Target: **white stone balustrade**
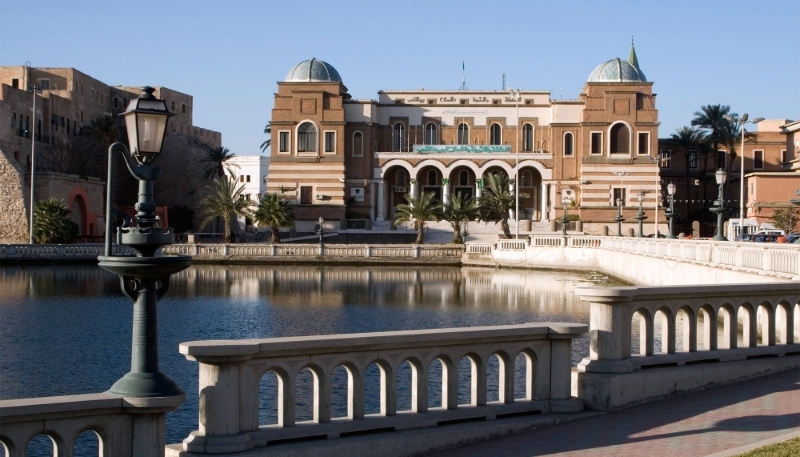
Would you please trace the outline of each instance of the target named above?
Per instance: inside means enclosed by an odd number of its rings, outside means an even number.
[[[506,239],[504,240],[499,240],[497,244],[497,249],[507,251],[519,251],[527,249],[530,243],[529,239]]]
[[[0,400],[0,441],[5,447],[7,457],[25,457],[27,444],[38,435],[48,436],[53,441],[54,457],[72,457],[75,439],[85,431],[90,430],[98,434],[100,455],[118,457],[155,457],[164,455],[165,437],[165,412],[176,408],[184,401],[185,396],[154,398],[119,398],[104,393],[94,394],[7,400]]]
[[[587,325],[563,323],[531,323],[520,325],[460,328],[242,340],[200,341],[180,344],[180,350],[188,359],[199,361],[199,428],[180,445],[168,446],[173,454],[185,451],[210,454],[242,451],[289,439],[323,437],[334,438],[376,430],[396,430],[435,426],[452,421],[479,418],[490,420],[504,415],[532,412],[571,412],[583,410],[582,402],[571,397],[571,341],[586,332]],[[277,379],[278,424],[259,426],[259,382],[266,372],[275,372]],[[314,374],[313,421],[297,423],[295,411],[297,374],[307,368]],[[346,369],[348,377],[347,418],[331,418],[331,375],[339,365]],[[380,368],[380,414],[365,415],[365,371],[373,363]],[[411,411],[398,414],[396,376],[398,367],[408,361],[412,368]],[[438,408],[428,408],[429,367],[436,358],[441,364],[442,405]],[[470,405],[458,405],[459,391],[458,364],[465,356],[472,364]],[[498,402],[487,402],[487,362],[495,354],[499,359]],[[525,399],[515,399],[514,360],[522,353],[526,360]]]
[[[104,246],[101,244],[2,244],[0,247],[0,263],[10,263],[17,262],[24,259],[39,259],[43,261],[87,261],[96,260],[97,256],[104,254]],[[112,249],[115,256],[124,256],[135,255],[135,251],[127,245],[112,244]]]
[[[683,389],[692,390],[780,370],[800,366],[800,283],[734,284],[709,286],[627,287],[577,287],[575,293],[590,304],[590,356],[577,365],[579,372],[587,374],[579,387],[580,395],[591,408],[611,409],[676,394]],[[634,315],[638,321],[639,354],[632,354],[632,342]],[[783,358],[772,362],[765,360],[758,366],[741,366],[724,362],[748,361],[766,358]],[[683,372],[672,370],[656,375],[656,371],[692,364],[691,370]],[[656,348],[655,321],[660,320],[660,348]],[[623,376],[645,370],[650,378]],[[681,351],[677,350],[679,329],[681,334]],[[739,322],[743,325],[741,339],[739,333]],[[679,314],[681,318],[680,330],[677,323]]]

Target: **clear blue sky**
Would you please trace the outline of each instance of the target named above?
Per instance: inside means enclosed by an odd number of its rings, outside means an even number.
[[[706,104],[729,104],[736,113],[748,112],[753,117],[800,119],[800,0],[740,1],[410,1],[395,2],[269,1],[81,1],[0,0],[0,65],[74,67],[110,85],[161,85],[194,95],[194,124],[223,133],[223,144],[239,155],[258,155],[264,125],[269,121],[276,84],[294,64],[313,56],[335,65],[354,98],[374,98],[380,89],[457,89],[461,83],[461,62],[465,61],[469,89],[500,89],[504,72],[509,86],[552,91],[553,98],[576,98],[594,66],[615,57],[627,57],[633,34],[640,65],[657,94],[661,125],[659,137],[666,137],[678,127],[689,124],[694,111]]]

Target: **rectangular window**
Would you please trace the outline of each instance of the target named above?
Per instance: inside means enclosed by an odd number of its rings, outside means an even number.
[[[180,105],[182,106],[182,113],[185,114],[186,112],[186,105],[184,104]]]
[[[123,97],[123,107],[127,107],[128,105],[128,99],[127,97]]]
[[[288,153],[290,150],[290,131],[279,131],[279,153]]]
[[[240,175],[240,182],[244,182],[245,181],[245,177],[244,175]]]
[[[790,160],[787,154],[787,150],[782,150],[781,153],[781,163],[786,163],[790,161]]]
[[[638,144],[637,155],[649,155],[649,132],[638,132]]]
[[[118,109],[120,104],[120,100],[118,97],[114,97],[113,100],[113,107],[116,109]]]
[[[175,112],[175,101],[171,101],[171,111]]]
[[[602,132],[591,132],[591,155],[598,155],[602,154]]]
[[[689,169],[693,170],[698,168],[698,151],[694,150],[690,150],[688,153],[688,161]]]
[[[95,91],[93,87],[91,90],[91,100],[94,101],[95,99]]]
[[[668,169],[672,168],[671,167],[671,150],[661,150],[660,153],[660,164],[661,168]]]
[[[84,91],[84,86],[82,83],[80,86],[80,94],[83,95]]]
[[[251,182],[251,175],[246,175],[246,182],[249,182],[247,183]]]
[[[325,146],[324,153],[336,153],[336,131],[327,131],[324,134]]]
[[[613,188],[613,197],[612,206],[625,206],[626,202],[626,188]]]
[[[17,78],[12,78],[12,82],[11,86],[14,88],[19,89],[19,79]]]
[[[301,199],[300,203],[303,204],[311,204],[313,203],[312,199],[313,187],[311,186],[301,186]]]
[[[43,79],[39,80],[39,88],[42,90],[49,90],[50,88],[50,80],[48,79]]]
[[[753,165],[754,169],[763,169],[764,167],[764,151],[762,150],[754,150],[753,153],[754,153],[753,160]]]

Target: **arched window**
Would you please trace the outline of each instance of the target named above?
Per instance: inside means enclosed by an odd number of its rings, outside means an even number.
[[[469,174],[466,170],[462,170],[459,174],[459,185],[460,185],[464,186],[469,185]]]
[[[40,118],[37,122],[37,130],[36,134],[37,138],[36,137],[37,141],[41,141],[42,133],[42,121]]]
[[[630,130],[625,124],[619,123],[612,126],[610,132],[610,153],[615,154],[630,154]]]
[[[400,150],[404,147],[405,143],[404,132],[404,126],[401,122],[394,125],[393,132],[393,150]]]
[[[438,176],[435,170],[431,170],[430,169],[427,175],[427,184],[430,185],[438,185]]]
[[[407,185],[407,174],[405,170],[401,169],[400,169],[396,171],[395,176],[395,185],[399,186],[403,186]]]
[[[431,145],[438,144],[437,126],[433,123],[427,123],[425,130],[425,144]]]
[[[521,186],[526,187],[532,187],[533,185],[533,176],[531,171],[529,170],[524,170],[521,175]]]
[[[354,157],[363,157],[363,135],[359,130],[353,134],[353,138],[352,155]]]
[[[563,155],[566,156],[572,156],[573,154],[573,134],[569,132],[565,134],[564,138]]]
[[[495,123],[490,126],[490,145],[498,145],[502,144],[502,130],[500,124]]]
[[[11,119],[11,126],[12,128],[16,127],[16,113],[14,112]]]
[[[525,124],[523,128],[523,151],[533,151],[533,126],[530,124]]]
[[[315,125],[310,122],[305,122],[298,127],[297,134],[297,152],[317,152],[317,130]]]
[[[469,127],[466,123],[462,123],[458,125],[457,140],[457,144],[462,145],[469,144]]]
[[[26,138],[30,138],[30,120],[28,116],[26,116],[25,121],[25,136]]]

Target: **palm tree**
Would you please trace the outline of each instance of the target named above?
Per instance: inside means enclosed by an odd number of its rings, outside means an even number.
[[[712,143],[713,147],[712,151],[717,151],[719,144],[723,142],[726,133],[729,129],[730,121],[724,118],[727,115],[737,116],[730,113],[730,105],[706,105],[701,107],[701,111],[696,111],[694,114],[695,118],[691,121],[691,125],[705,131],[708,140]]]
[[[408,203],[398,205],[395,215],[394,224],[399,224],[407,222],[413,222],[417,233],[417,237],[414,244],[421,244],[423,240],[424,229],[427,221],[439,221],[441,218],[441,204],[435,201],[434,193],[430,192],[424,192],[416,197],[406,194],[404,197]]]
[[[34,212],[34,241],[37,243],[69,243],[74,237],[78,235],[78,226],[69,219],[69,211],[61,200],[54,198],[36,201]]]
[[[287,200],[277,194],[271,194],[267,193],[260,201],[257,209],[253,217],[256,223],[270,226],[271,230],[271,243],[280,243],[279,232],[279,228],[288,228],[293,226],[295,221],[295,215],[294,210]]]
[[[484,177],[484,191],[478,201],[480,217],[482,221],[501,222],[504,238],[511,238],[510,228],[508,223],[509,213],[515,206],[516,202],[514,192],[511,188],[512,181],[504,173],[490,173]],[[520,194],[518,198],[528,198],[529,194]]]
[[[462,226],[465,230],[467,222],[479,218],[478,204],[476,199],[468,196],[464,196],[459,192],[443,206],[443,219],[447,221],[453,229],[453,238],[452,242],[456,244],[463,244],[464,240],[462,237]]]
[[[269,138],[264,141],[261,145],[261,147],[262,153],[267,151],[271,144],[271,122],[268,122],[265,127],[264,130],[264,134],[270,135],[269,136]]]
[[[200,162],[207,163],[203,177],[205,180],[209,180],[226,176],[226,171],[232,175],[232,168],[236,165],[225,163],[236,155],[232,153],[227,148],[221,146],[214,148],[208,149],[205,156]]]
[[[250,217],[252,202],[244,197],[243,193],[245,185],[243,184],[238,186],[234,179],[230,177],[224,177],[215,180],[211,185],[207,186],[208,192],[206,196],[200,203],[200,215],[201,219],[200,230],[217,217],[222,217],[224,222],[223,237],[223,242],[230,242],[229,236],[231,224],[231,220],[239,216],[243,216]]]

